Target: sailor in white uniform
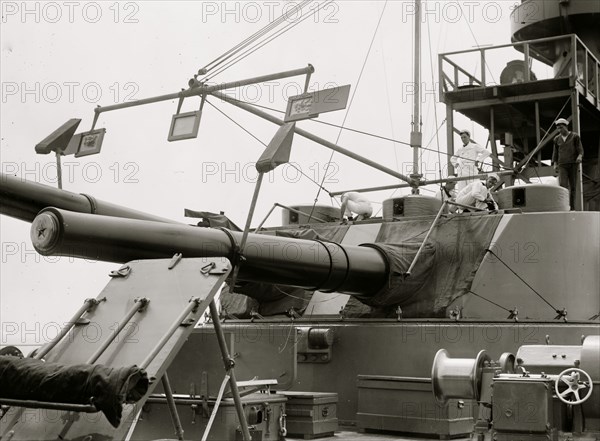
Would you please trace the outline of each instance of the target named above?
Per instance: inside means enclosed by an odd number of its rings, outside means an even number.
[[[499,176],[495,173],[490,173],[485,183],[478,180],[469,184],[459,192],[456,198],[456,202],[462,205],[471,206],[480,209],[486,209],[492,211],[498,209],[498,205],[491,195],[490,190],[493,187],[499,182]],[[459,206],[457,212],[463,212],[465,209]]]
[[[373,210],[372,203],[358,192],[347,192],[341,195],[341,213],[342,219],[344,216],[351,217],[353,213],[357,215],[356,220],[362,220],[371,217]]]
[[[440,198],[442,202],[454,202],[457,196],[456,185],[456,181],[448,181],[445,185],[441,186],[439,199]],[[452,213],[456,211],[456,205],[448,204],[443,212],[448,213],[448,212]]]
[[[455,155],[451,157],[450,162],[454,166],[456,174],[460,177],[471,176],[479,174],[479,169],[485,159],[491,155],[491,153],[479,145],[471,141],[470,136],[470,132],[467,130],[462,130],[460,134],[463,145],[462,147],[458,149]],[[459,192],[469,184],[475,181],[475,179],[470,180],[458,181],[456,189]]]

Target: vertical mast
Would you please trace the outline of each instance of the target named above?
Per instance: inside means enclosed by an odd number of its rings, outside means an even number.
[[[415,181],[419,181],[421,177],[419,170],[419,152],[422,145],[422,139],[420,115],[421,105],[420,95],[421,77],[421,7],[422,3],[421,0],[415,0],[415,20],[414,27],[415,31],[414,40],[414,73],[413,77],[414,85],[412,127],[410,142],[413,149],[413,172],[411,176]],[[418,186],[414,186],[412,190],[413,194],[419,194]]]

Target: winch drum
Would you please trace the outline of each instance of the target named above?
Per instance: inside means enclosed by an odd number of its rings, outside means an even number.
[[[479,399],[481,387],[481,373],[485,362],[489,362],[490,358],[484,350],[480,351],[477,355],[475,359],[461,358],[450,358],[446,349],[440,349],[437,353],[434,359],[431,376],[432,380],[433,391],[437,401],[441,403],[446,403],[449,398]]]

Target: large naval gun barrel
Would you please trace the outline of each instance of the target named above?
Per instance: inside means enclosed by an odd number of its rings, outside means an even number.
[[[126,262],[138,259],[169,258],[180,252],[183,257],[227,257],[233,262],[241,262],[237,280],[294,286],[310,290],[333,291],[362,296],[373,295],[386,284],[388,269],[386,258],[378,249],[364,246],[343,246],[339,244],[317,240],[306,240],[262,234],[249,234],[242,255],[238,250],[242,234],[223,229],[202,228],[179,224],[167,224],[148,220],[128,219],[79,213],[53,208],[45,208],[34,218],[31,228],[31,239],[36,250],[43,255],[68,256],[114,262]]]
[[[226,257],[235,264],[241,263],[237,280],[294,286],[310,290],[335,291],[364,296],[377,292],[387,283],[388,261],[378,249],[362,246],[347,246],[319,240],[306,240],[262,234],[249,234],[243,253],[238,252],[242,234],[223,229],[199,228],[99,200],[89,196],[57,189],[0,173],[0,213],[32,223],[31,238],[34,246],[41,255],[67,256],[122,263],[138,259],[168,258],[180,252],[183,257]]]
[[[0,173],[0,213],[31,223],[41,209],[48,207],[58,207],[70,211],[134,219],[148,220],[167,223],[176,223],[175,221],[96,199],[88,195],[75,193],[22,179],[11,175]]]

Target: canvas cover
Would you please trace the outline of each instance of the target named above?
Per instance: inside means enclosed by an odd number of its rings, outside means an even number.
[[[375,242],[361,245],[378,249],[386,258],[390,271],[387,285],[373,295],[351,298],[344,309],[346,317],[392,317],[397,314],[396,307],[401,306],[403,317],[443,317],[449,304],[457,298],[468,293],[477,270],[488,248],[502,215],[482,215],[474,213],[470,214],[444,216],[439,219],[409,276],[405,275],[433,221],[431,217],[382,223]],[[301,313],[308,303],[312,293],[301,289],[266,284],[248,283],[238,289],[238,294],[226,293],[221,300],[228,312],[240,318],[250,317],[250,308],[263,315],[285,314],[292,307]],[[345,225],[335,226],[329,225],[312,229],[278,230],[277,235],[307,239],[329,240],[335,242],[341,242],[349,227]],[[251,295],[251,299],[242,294]]]
[[[416,256],[422,243],[418,242],[409,242],[405,243],[376,243],[363,245],[377,249],[385,256],[389,266],[388,283],[373,296],[363,297],[357,297],[361,302],[370,306],[381,307],[400,305],[406,305],[414,303],[423,295],[423,290],[427,285],[427,281],[433,277],[432,271],[435,257],[436,247],[430,243],[424,245],[421,253]],[[409,276],[407,272],[415,258],[418,258]]]
[[[113,368],[102,365],[78,364],[69,366],[30,358],[19,358],[11,356],[0,356],[0,398],[58,403],[93,405],[103,413],[113,427],[118,427],[121,421],[123,403],[134,403],[146,394],[149,384],[146,372],[136,366]]]
[[[489,246],[502,215],[454,215],[441,217],[431,234],[424,252],[419,258],[411,275],[405,278],[402,274],[408,269],[415,249],[422,241],[431,225],[431,219],[419,219],[383,224],[377,237],[375,246],[382,248],[390,262],[391,268],[388,285],[369,299],[359,299],[364,303],[377,307],[391,307],[400,306],[404,317],[437,317],[444,316],[446,307],[455,299],[468,293],[477,270]],[[396,312],[389,310],[388,315]]]

